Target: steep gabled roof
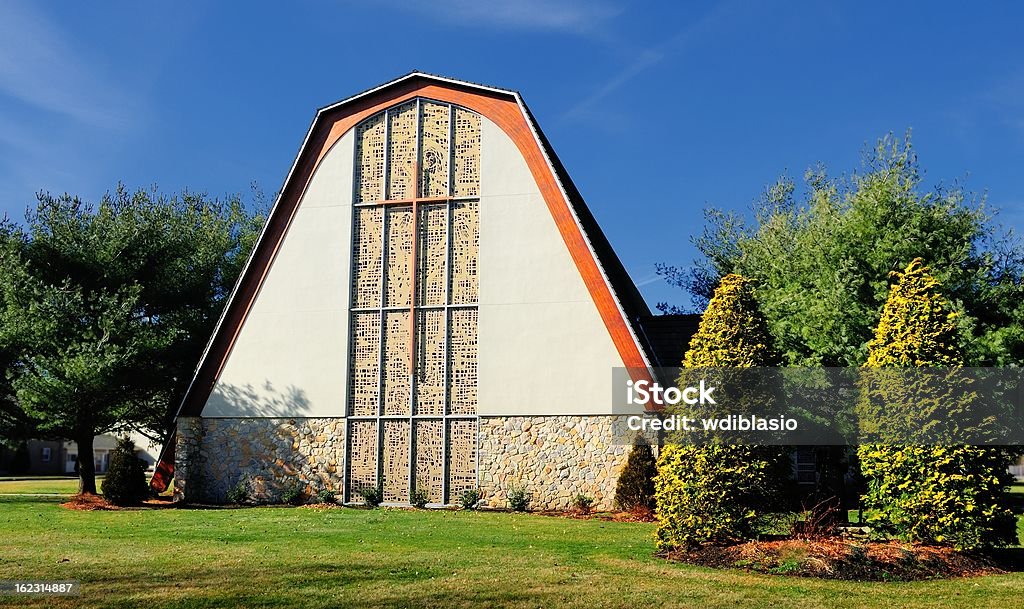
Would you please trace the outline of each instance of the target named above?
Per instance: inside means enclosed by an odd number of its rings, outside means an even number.
[[[310,179],[323,156],[344,134],[368,116],[407,99],[420,96],[456,103],[482,114],[498,124],[515,142],[524,155],[558,228],[626,367],[645,378],[655,359],[642,333],[641,320],[651,315],[649,309],[518,92],[420,72],[410,73],[322,108],[317,111],[251,255],[244,267],[203,354],[187,392],[178,410],[178,416],[198,416],[206,402],[272,263]]]

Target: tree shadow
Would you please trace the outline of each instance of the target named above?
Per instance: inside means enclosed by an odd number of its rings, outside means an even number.
[[[310,403],[303,389],[291,385],[279,392],[270,380],[266,379],[258,388],[251,383],[240,385],[218,382],[211,394],[204,410],[208,409],[218,417],[254,417],[271,418],[306,417],[310,411]]]
[[[203,438],[199,456],[200,472],[197,485],[193,482],[192,500],[220,503],[238,499],[237,489],[242,488],[247,501],[255,503],[275,503],[284,500],[288,494],[299,494],[299,501],[328,490],[341,495],[344,469],[344,445],[343,418],[339,417],[311,417],[311,403],[303,390],[293,385],[280,390],[267,379],[261,386],[218,383],[207,406],[214,415],[202,418]]]

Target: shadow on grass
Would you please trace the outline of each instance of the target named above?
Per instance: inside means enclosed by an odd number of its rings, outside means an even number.
[[[9,503],[25,504],[28,503],[50,503],[59,504],[67,501],[69,495],[38,495],[21,494],[17,495],[10,495],[0,496],[0,504]]]
[[[96,572],[82,575],[82,596],[78,599],[84,607],[98,600],[116,607],[129,596],[153,607],[238,606],[308,607],[337,606],[360,608],[389,606],[458,607],[536,606],[555,607],[565,604],[565,593],[554,589],[532,589],[527,585],[484,585],[474,578],[467,579],[451,574],[451,570],[428,566],[419,563],[391,564],[347,561],[343,563],[322,565],[296,573],[261,573],[255,564],[250,567],[227,567],[221,564],[202,574],[189,570],[176,574],[113,574]]]
[[[988,554],[998,568],[1008,572],[1024,572],[1024,547],[1019,547],[1000,548],[992,550]]]

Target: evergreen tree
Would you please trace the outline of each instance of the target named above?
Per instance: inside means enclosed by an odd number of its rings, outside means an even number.
[[[148,496],[148,486],[145,474],[145,466],[136,454],[133,441],[127,437],[118,440],[115,450],[111,456],[108,472],[101,485],[102,493],[107,500],[116,505],[133,505],[139,503]]]
[[[865,427],[883,443],[861,444],[857,451],[868,487],[862,500],[873,526],[913,542],[948,544],[962,550],[1011,543],[1015,537],[1015,519],[1006,505],[1005,492],[1010,482],[1005,451],[996,448],[945,444],[898,444],[883,442],[898,432],[905,434],[928,423],[934,414],[921,405],[936,404],[949,409],[950,383],[922,383],[869,375],[864,400],[880,402],[877,408],[860,408]],[[873,339],[868,344],[869,352],[865,368],[959,368],[964,360],[958,328],[958,314],[939,290],[940,284],[917,258],[901,273],[894,273],[895,279]]]
[[[654,478],[657,473],[656,461],[651,446],[642,436],[638,436],[636,443],[633,445],[626,464],[618,479],[615,494],[615,503],[620,509],[629,510],[640,508],[654,509]]]
[[[28,212],[23,226],[0,218],[0,367],[0,432],[30,437],[57,437],[75,441],[80,454],[80,493],[96,493],[92,443],[97,435],[129,428],[163,440],[221,310],[258,234],[261,218],[251,213],[237,196],[224,201],[186,192],[172,198],[147,189],[131,192],[120,186],[93,206],[71,196],[39,195],[38,205]]]
[[[655,480],[659,527],[657,533],[658,547],[663,550],[692,547],[707,542],[725,542],[751,537],[756,518],[766,506],[764,499],[774,490],[785,454],[776,447],[762,447],[722,442],[718,439],[706,444],[670,443],[663,448],[658,460],[658,473]],[[778,364],[778,357],[771,344],[766,322],[757,305],[752,282],[737,275],[727,275],[716,290],[685,355],[680,385],[698,368],[701,376],[717,369],[728,376],[731,369],[770,366]]]

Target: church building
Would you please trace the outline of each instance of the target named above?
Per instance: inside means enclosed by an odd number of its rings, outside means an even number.
[[[312,497],[329,489],[347,503],[360,503],[365,488],[381,488],[385,504],[407,504],[417,488],[435,505],[457,504],[464,491],[477,488],[487,505],[504,507],[509,489],[524,487],[534,509],[567,509],[578,493],[593,497],[598,508],[611,508],[616,481],[630,448],[612,439],[612,374],[625,367],[635,379],[648,377],[658,365],[678,365],[686,340],[672,316],[653,316],[518,93],[422,73],[413,73],[318,110],[260,237],[197,368],[153,484],[156,489],[173,478],[176,496],[189,501],[222,502],[241,480],[257,496],[271,501],[290,485],[301,484]]]

